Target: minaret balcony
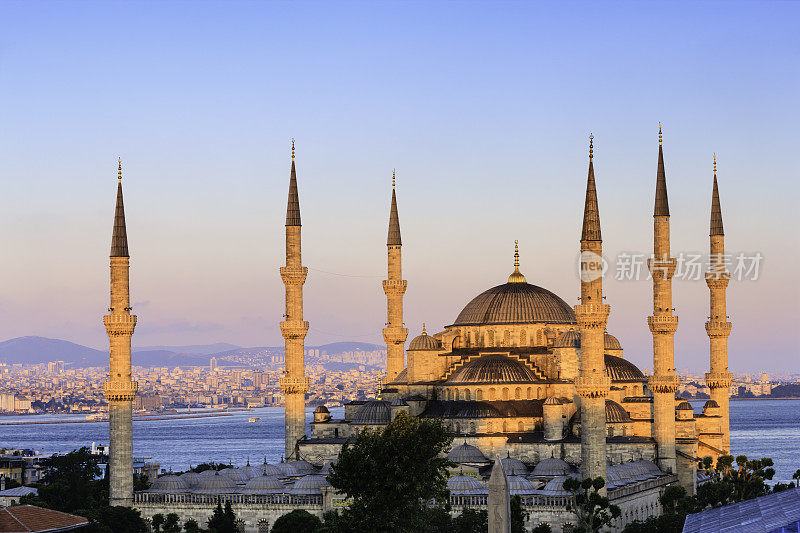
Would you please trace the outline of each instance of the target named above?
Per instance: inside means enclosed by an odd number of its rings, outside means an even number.
[[[280,327],[283,338],[287,340],[291,339],[292,340],[303,339],[306,337],[309,327],[309,322],[305,321],[284,321],[280,323]]]
[[[710,372],[705,374],[705,378],[706,386],[710,389],[727,389],[731,387],[733,380],[733,374],[726,372]]]
[[[652,375],[648,377],[648,387],[655,393],[676,393],[680,384],[680,377],[673,374],[674,375]]]
[[[611,379],[604,373],[598,375],[587,376],[579,375],[575,380],[576,391],[579,396],[586,398],[602,398],[607,397],[610,391]]]
[[[302,285],[305,283],[307,276],[307,267],[280,267],[280,273],[283,283],[288,286],[295,286]]]
[[[730,280],[730,274],[728,271],[724,271],[718,272],[710,271],[705,274],[706,282],[708,287],[713,290],[726,289],[729,284]]]
[[[659,315],[655,316],[649,316],[647,319],[649,328],[652,334],[673,334],[677,331],[678,323],[678,317],[673,315]]]
[[[400,327],[387,327],[382,330],[383,335],[384,339],[387,344],[404,344],[407,338],[408,334],[408,329]]]
[[[295,377],[283,376],[279,380],[281,391],[285,394],[296,394],[305,393],[310,390],[310,380],[306,377]]]
[[[108,381],[103,384],[103,390],[106,397],[109,402],[118,401],[133,401],[138,389],[138,383],[133,381]]]
[[[407,280],[383,280],[383,287],[384,291],[387,296],[402,296],[406,292],[407,286]]]
[[[706,322],[705,326],[708,336],[712,338],[721,337],[727,338],[730,334],[732,327],[732,323],[725,321],[712,320],[707,322]]]
[[[648,259],[648,268],[654,280],[672,279],[677,265],[677,259],[669,257],[669,258],[656,259],[652,258]]]
[[[579,328],[604,328],[607,322],[608,317],[610,313],[610,305],[599,303],[583,303],[574,306],[576,318]]]
[[[108,336],[113,336],[132,335],[134,331],[137,320],[136,315],[131,315],[127,313],[122,313],[118,314],[104,315],[103,320]]]

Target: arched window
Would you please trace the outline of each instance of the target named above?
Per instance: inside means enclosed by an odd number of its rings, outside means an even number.
[[[451,390],[449,390],[447,394],[448,400],[453,400],[453,391]]]
[[[471,394],[469,389],[465,389],[464,393],[465,397],[465,400],[471,400]]]
[[[524,430],[524,424],[521,420],[518,424],[518,432],[523,432]]]
[[[495,400],[495,392],[496,392],[494,388],[490,388],[489,391],[489,400]]]
[[[269,521],[265,519],[262,519],[258,521],[258,533],[269,533]]]
[[[542,388],[540,387],[537,388],[537,393],[536,398],[538,399],[542,399]]]
[[[489,433],[493,433],[493,424],[492,422],[488,422],[487,425],[487,432]]]
[[[520,387],[516,387],[515,390],[515,399],[517,399],[517,400],[521,399],[521,389]]]
[[[455,423],[455,434],[460,434],[460,427],[459,423]]]
[[[507,421],[503,421],[502,428],[503,433],[507,433],[508,431],[508,426]]]
[[[531,387],[527,387],[527,396],[526,394],[527,399],[532,399],[532,389]]]
[[[469,424],[471,434],[475,434],[476,432],[476,427],[475,422],[470,422],[470,426]]]
[[[509,398],[509,392],[508,388],[504,387],[502,390],[502,399],[504,400],[508,400]]]
[[[481,401],[482,399],[483,401],[483,393],[482,389],[477,389],[476,394],[477,400]]]

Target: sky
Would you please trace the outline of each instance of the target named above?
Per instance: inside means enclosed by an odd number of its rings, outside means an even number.
[[[652,215],[660,121],[662,125],[671,214],[673,255],[707,251],[713,152],[716,156],[728,253],[760,256],[758,279],[733,280],[728,291],[731,371],[798,371],[798,216],[800,123],[800,4],[792,2],[167,2],[0,2],[0,340],[27,335],[61,338],[99,348],[108,346],[101,319],[108,305],[108,265],[118,158],[122,158],[131,265],[132,302],[139,319],[133,345],[231,343],[247,346],[280,345],[284,289],[277,271],[284,260],[284,226],[291,140],[295,137],[303,233],[303,260],[310,270],[305,289],[305,318],[311,322],[307,345],[344,341],[382,342],[385,311],[386,238],[392,169],[396,169],[405,279],[405,320],[412,339],[422,328],[440,332],[476,294],[505,281],[512,269],[514,240],[519,240],[522,270],[530,283],[546,287],[574,306],[580,291],[576,267],[585,190],[588,134],[594,134],[594,159],[605,252],[611,263],[604,290],[612,309],[608,329],[620,339],[627,357],[644,369],[652,367],[652,339],[645,320],[652,310],[651,280],[615,280],[620,253],[643,256],[652,250]],[[701,372],[708,367],[708,290],[703,280],[679,279],[672,288],[679,327],[675,339],[677,368]]]

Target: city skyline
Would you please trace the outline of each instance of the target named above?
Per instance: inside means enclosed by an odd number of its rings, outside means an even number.
[[[792,307],[796,231],[783,223],[797,189],[791,125],[797,71],[791,68],[793,36],[772,17],[773,40],[749,41],[747,33],[732,33],[747,5],[739,4],[725,14],[701,7],[691,24],[654,9],[630,15],[650,24],[648,31],[627,30],[628,43],[599,39],[599,28],[585,32],[595,8],[587,7],[560,42],[574,38],[557,65],[537,56],[539,73],[501,68],[517,63],[552,37],[534,11],[507,5],[521,20],[505,23],[516,39],[529,25],[539,30],[522,48],[508,50],[503,35],[481,36],[479,48],[457,32],[471,27],[469,19],[437,6],[432,15],[453,15],[446,39],[423,24],[418,44],[382,38],[379,50],[361,50],[358,35],[339,41],[337,50],[314,49],[329,33],[291,47],[283,43],[278,23],[270,19],[271,38],[250,35],[252,47],[223,31],[241,51],[229,62],[224,45],[206,62],[196,48],[217,8],[206,6],[192,16],[193,28],[180,28],[185,44],[167,48],[167,58],[137,61],[135,45],[150,47],[174,38],[164,24],[179,14],[165,6],[162,23],[149,27],[146,18],[119,7],[95,10],[76,26],[92,29],[66,46],[83,69],[74,72],[54,65],[53,46],[66,29],[30,43],[31,14],[20,4],[4,7],[22,22],[6,36],[2,95],[19,104],[6,111],[12,128],[0,135],[8,188],[0,243],[17,253],[3,264],[0,338],[42,334],[103,348],[103,331],[96,322],[106,299],[103,266],[111,217],[107,199],[116,183],[116,156],[123,158],[133,270],[132,295],[139,345],[229,342],[246,346],[280,346],[282,226],[290,137],[295,136],[308,277],[305,294],[310,346],[345,340],[381,343],[384,265],[383,250],[393,168],[397,168],[397,193],[405,247],[405,319],[411,335],[448,325],[476,292],[503,281],[512,268],[514,239],[520,241],[521,269],[530,282],[551,289],[571,304],[577,303],[576,249],[579,236],[587,136],[595,133],[595,164],[609,258],[624,252],[648,253],[658,122],[664,123],[664,147],[673,216],[673,248],[676,253],[706,250],[711,193],[711,154],[718,153],[719,180],[729,251],[763,254],[761,280],[730,283],[728,312],[736,321],[730,341],[730,371],[787,370],[794,361],[798,311]],[[614,308],[608,330],[619,337],[628,358],[646,369],[651,358],[650,334],[644,321],[652,296],[645,269],[639,282],[606,279],[606,295]],[[681,320],[676,337],[676,367],[700,370],[708,364],[706,283],[675,280],[675,306]],[[319,64],[330,75],[336,53],[363,53],[364,64],[350,64],[333,79],[331,94],[313,93],[313,76],[296,65]],[[62,94],[38,108],[33,71],[43,67],[65,85]],[[363,16],[376,22],[364,35],[388,28],[396,35],[412,21],[382,8]],[[130,105],[91,101],[93,81],[105,92],[117,76]],[[94,17],[126,15],[126,28],[146,29],[134,43],[108,25],[94,26]],[[647,67],[642,52],[622,54],[632,39],[646,43],[651,37],[661,60]],[[437,87],[412,87],[411,73],[439,76]],[[625,86],[602,71],[637,67],[643,70],[626,72]],[[110,51],[101,53],[88,46],[93,38],[109,38]],[[510,79],[498,89],[484,79],[503,71]],[[346,74],[355,74],[372,92],[355,92]],[[155,66],[159,90],[149,91],[143,82]],[[693,76],[692,93],[673,84],[685,75]],[[623,16],[613,8],[605,20],[619,29]],[[749,78],[737,80],[733,63],[745,63]],[[318,12],[305,30],[310,34],[324,26]],[[694,58],[692,46],[719,42]],[[230,74],[223,88],[208,72]],[[224,88],[236,102],[212,100]],[[37,129],[39,145],[20,144]],[[413,55],[426,44],[433,53],[429,58]],[[205,80],[193,94],[178,89]],[[73,127],[84,142],[63,134]],[[188,271],[181,257],[197,258]],[[441,64],[462,68],[459,77]],[[469,15],[488,8],[472,5]],[[302,15],[286,7],[287,18]],[[692,36],[698,25],[709,32]],[[323,10],[335,20],[346,16]]]

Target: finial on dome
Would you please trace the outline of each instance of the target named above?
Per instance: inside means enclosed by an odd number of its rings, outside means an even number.
[[[121,159],[122,158],[118,158],[118,179],[120,182],[122,178]]]
[[[593,134],[590,133],[589,140],[590,138],[589,149],[589,159],[591,160],[593,157]]]
[[[295,139],[293,138],[291,139],[292,145],[292,159],[294,162],[295,158]]]
[[[382,379],[382,375],[380,372],[378,378],[378,383],[376,397],[377,400],[382,400],[382,390],[383,384]]]
[[[423,335],[427,335],[426,328],[426,326],[424,322],[423,324],[422,333]]]
[[[662,143],[662,125],[660,121],[658,125],[659,131],[659,145],[663,144]]]
[[[714,152],[713,157],[713,169],[714,177],[716,177],[717,169],[716,159],[716,155]]]
[[[519,269],[519,261],[518,240],[515,240],[514,266],[514,272],[510,275],[508,279],[508,283],[526,283],[526,279]]]
[[[396,173],[395,169],[393,169],[392,184],[393,190],[395,189],[396,181]]]

